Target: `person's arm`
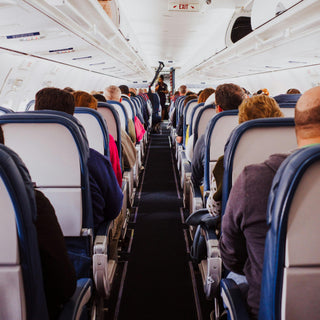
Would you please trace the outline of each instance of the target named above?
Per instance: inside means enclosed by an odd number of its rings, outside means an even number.
[[[176,136],[176,141],[181,144],[183,141],[183,120],[184,118],[182,114],[179,119],[179,120],[176,130],[177,138]]]
[[[244,213],[246,209],[246,174],[244,170],[240,175],[232,188],[229,196],[225,213],[222,218],[221,237],[219,243],[223,265],[229,270],[243,275],[243,269],[247,259],[246,240],[242,228],[244,217]]]
[[[191,164],[191,179],[194,186],[198,187],[203,183],[204,171],[204,163],[203,165],[205,146],[204,135],[202,135],[197,141],[194,149],[193,156]]]

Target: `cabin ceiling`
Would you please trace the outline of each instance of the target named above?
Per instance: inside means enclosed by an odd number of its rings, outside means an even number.
[[[3,50],[36,57],[72,66],[99,74],[106,75],[137,84],[145,84],[151,81],[159,60],[164,62],[166,72],[172,67],[176,70],[176,79],[196,84],[204,83],[213,85],[218,81],[253,75],[264,72],[275,72],[279,70],[319,65],[320,39],[320,0],[286,0],[280,1],[286,10],[274,19],[279,1],[271,0],[267,4],[262,0],[212,0],[210,4],[205,0],[111,0],[118,7],[120,18],[116,22],[111,19],[97,0],[1,0],[0,5],[0,46]],[[250,15],[256,29],[238,42],[234,44],[227,40],[229,23],[241,13]],[[193,12],[168,10],[179,4],[194,5],[197,10]],[[263,9],[268,5],[268,10]]]

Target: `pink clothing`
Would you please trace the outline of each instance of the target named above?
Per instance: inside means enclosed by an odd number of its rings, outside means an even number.
[[[117,179],[120,189],[122,186],[122,174],[120,166],[120,162],[119,158],[118,151],[114,138],[109,133],[109,147],[110,157],[110,161],[112,165],[113,170]]]
[[[144,127],[140,121],[137,117],[138,116],[135,116],[134,121],[137,142],[141,141],[144,135],[145,131]]]

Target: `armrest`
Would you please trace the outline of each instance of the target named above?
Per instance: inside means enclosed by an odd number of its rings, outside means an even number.
[[[235,281],[231,279],[222,279],[221,282],[221,295],[226,309],[232,319],[237,320],[250,320],[249,316],[247,311],[246,304],[239,288]]]
[[[195,211],[186,220],[187,224],[195,226],[200,225],[207,228],[208,229],[216,229],[220,221],[220,217],[219,216],[215,216],[215,217],[210,214],[206,208]]]
[[[192,199],[190,199],[190,211],[193,212],[200,209],[201,208],[203,208],[203,204],[201,192],[199,187],[195,187],[192,182],[192,180],[190,180],[190,197],[192,197]]]
[[[72,320],[81,318],[81,314],[85,306],[89,301],[91,297],[92,291],[92,280],[88,278],[82,278],[77,281],[77,286],[75,291],[73,295],[64,306],[59,316],[58,320]]]

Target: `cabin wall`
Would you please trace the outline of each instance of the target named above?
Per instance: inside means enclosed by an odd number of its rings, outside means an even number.
[[[24,55],[1,52],[0,57],[1,61],[0,66],[0,106],[10,108],[16,111],[24,111],[27,104],[30,100],[34,99],[36,92],[44,87],[55,87],[62,88],[69,86],[77,90],[82,90],[90,92],[94,90],[98,91],[103,90],[109,85],[113,84],[118,85],[125,81],[124,80],[107,76],[57,63]]]

